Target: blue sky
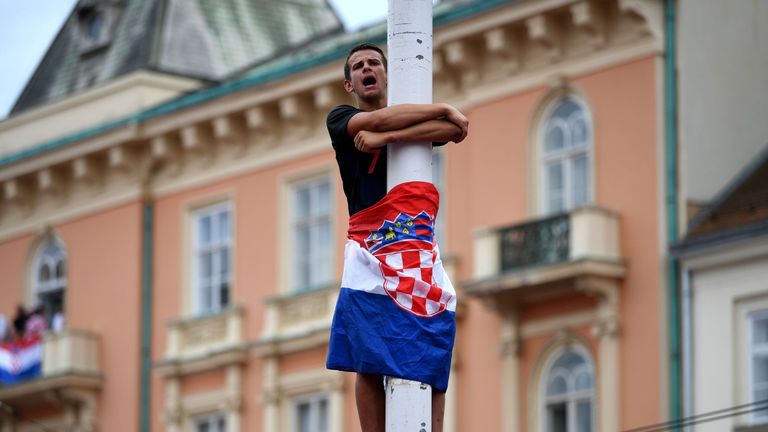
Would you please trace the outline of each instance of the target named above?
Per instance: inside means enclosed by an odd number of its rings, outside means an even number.
[[[6,118],[8,112],[75,4],[78,0],[0,0],[0,119]],[[353,30],[385,19],[388,0],[329,0],[341,18],[348,30]]]

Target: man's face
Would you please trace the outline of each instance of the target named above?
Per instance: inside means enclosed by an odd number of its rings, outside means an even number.
[[[344,85],[347,92],[355,94],[360,100],[371,103],[386,97],[387,85],[387,74],[381,56],[378,52],[371,50],[360,50],[352,54],[348,61],[350,68],[350,80],[345,80]]]

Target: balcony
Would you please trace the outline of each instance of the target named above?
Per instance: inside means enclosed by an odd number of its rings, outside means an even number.
[[[88,394],[100,390],[102,383],[102,374],[99,355],[100,341],[98,335],[84,331],[68,329],[57,333],[47,333],[44,337],[42,344],[42,370],[40,376],[11,386],[0,386],[0,401],[12,407],[38,404],[43,400],[58,401],[64,404],[71,399],[81,397],[76,395]]]
[[[475,274],[472,280],[464,284],[467,294],[483,297],[491,297],[514,303],[573,289],[584,278],[600,278],[623,279],[626,268],[620,253],[619,218],[617,214],[601,208],[588,207],[573,210],[569,213],[549,217],[511,226],[483,230],[476,233],[474,254]]]
[[[337,283],[324,288],[303,292],[286,294],[267,299],[264,331],[256,347],[257,351],[263,355],[269,355],[282,354],[307,349],[327,343],[334,310],[339,291]]]
[[[236,363],[244,363],[247,355],[246,345],[243,339],[242,324],[243,307],[233,307],[215,314],[175,320],[168,322],[168,330],[167,347],[165,357],[157,366],[159,373],[164,376],[174,376],[198,372]]]

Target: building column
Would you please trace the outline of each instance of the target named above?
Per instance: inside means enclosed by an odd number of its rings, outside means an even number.
[[[262,394],[262,404],[264,408],[263,419],[263,432],[278,432],[279,409],[278,378],[278,362],[276,356],[264,357],[263,378],[264,382]]]
[[[328,388],[329,398],[329,422],[328,426],[330,431],[345,431],[344,424],[344,373],[339,372],[333,374],[335,375]]]
[[[579,282],[579,288],[583,290],[588,294],[596,297],[598,301],[596,321],[592,329],[592,334],[598,341],[598,372],[597,376],[598,388],[598,411],[599,431],[606,432],[619,430],[619,400],[620,396],[619,381],[619,331],[620,327],[619,312],[619,282],[611,279],[587,278]]]
[[[458,362],[455,353],[460,352],[455,345],[454,348],[454,354],[452,357],[449,384],[446,393],[445,400],[444,423],[444,432],[457,432],[457,427],[458,394],[459,388],[458,383],[457,364]]]
[[[165,383],[165,408],[164,413],[167,432],[180,432],[181,430],[182,413],[180,395],[180,383],[178,377],[169,377]]]
[[[96,397],[93,393],[86,392],[81,394],[78,398],[80,400],[79,407],[79,430],[83,432],[95,432],[97,429],[97,419],[96,406],[97,402]]]
[[[227,367],[226,372],[227,404],[227,430],[234,432],[240,432],[240,426],[241,392],[241,371],[239,363]]]
[[[503,319],[499,349],[503,362],[502,367],[502,402],[503,422],[503,432],[518,432],[520,423],[520,362],[521,344],[519,314],[512,311],[503,311],[501,314]]]

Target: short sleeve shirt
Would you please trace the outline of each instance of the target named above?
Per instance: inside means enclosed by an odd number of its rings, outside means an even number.
[[[331,139],[339,169],[350,216],[373,205],[384,197],[387,191],[387,147],[385,146],[372,153],[361,152],[355,148],[353,137],[350,137],[347,131],[347,126],[350,119],[356,114],[365,111],[348,105],[339,105],[331,110],[327,118],[327,126]]]

